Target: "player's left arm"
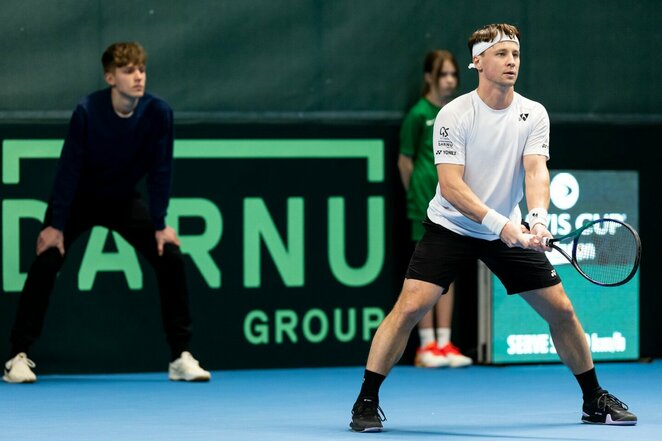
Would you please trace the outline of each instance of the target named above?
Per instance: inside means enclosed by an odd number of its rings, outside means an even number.
[[[527,205],[529,210],[528,217],[528,223],[534,236],[531,242],[532,248],[541,251],[548,251],[549,249],[541,245],[542,239],[551,236],[547,228],[548,222],[547,210],[549,205],[550,191],[550,178],[546,162],[550,159],[549,148],[549,140],[550,124],[548,115],[545,108],[537,102],[527,109],[531,112],[530,125],[530,131],[527,137],[522,159],[525,172],[525,186]]]
[[[531,208],[539,207],[547,210],[549,205],[550,191],[550,175],[546,164],[547,158],[541,155],[526,155],[522,158],[525,171],[525,181],[527,206]]]
[[[530,209],[529,216],[529,224],[531,228],[531,233],[540,239],[531,241],[539,245],[544,237],[553,237],[547,228],[547,210],[549,205],[550,191],[550,177],[546,162],[548,157],[536,154],[532,154],[523,156],[523,164],[525,171],[525,184],[527,205]],[[541,243],[540,247],[533,247],[542,251],[547,250]],[[540,215],[540,219],[536,218]]]

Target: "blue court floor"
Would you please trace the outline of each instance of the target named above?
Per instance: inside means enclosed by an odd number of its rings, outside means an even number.
[[[382,387],[381,404],[387,416],[384,433],[358,434],[349,431],[350,410],[359,388],[363,371],[362,367],[274,370],[216,371],[210,384],[169,383],[165,372],[144,374],[41,376],[38,383],[30,385],[0,384],[0,440],[99,441],[157,441],[319,440],[517,440],[662,440],[662,360],[651,363],[603,363],[596,366],[602,385],[629,405],[639,418],[639,424],[633,427],[593,426],[580,423],[580,391],[572,375],[563,365],[492,367],[476,366],[464,369],[423,370],[410,367],[396,367]]]

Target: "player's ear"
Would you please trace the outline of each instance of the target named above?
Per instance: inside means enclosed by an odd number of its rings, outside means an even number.
[[[480,61],[481,61],[481,57],[477,56],[474,56],[473,59],[473,63],[475,67],[476,70],[480,72],[482,69]]]

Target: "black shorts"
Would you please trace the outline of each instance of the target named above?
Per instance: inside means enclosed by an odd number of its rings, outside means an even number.
[[[406,276],[407,278],[425,281],[438,285],[447,290],[455,278],[460,267],[479,259],[501,280],[509,295],[552,286],[562,282],[544,253],[515,247],[510,248],[500,240],[489,241],[460,235],[426,219],[423,223],[427,231],[418,243],[410,261]]]

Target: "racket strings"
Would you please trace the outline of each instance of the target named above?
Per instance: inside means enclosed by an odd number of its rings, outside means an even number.
[[[632,232],[619,223],[606,221],[596,225],[595,229],[577,238],[574,253],[577,264],[588,277],[604,284],[616,284],[628,278],[636,268],[640,250],[639,242]]]

